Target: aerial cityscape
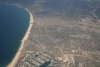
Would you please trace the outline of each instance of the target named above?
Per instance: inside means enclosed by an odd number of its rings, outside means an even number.
[[[8,64],[7,67],[100,67],[100,1],[98,0],[8,0],[0,0],[1,2],[6,3],[12,5],[18,6],[19,8],[23,8],[27,11],[29,12],[30,18],[29,26],[22,40],[19,48],[18,51],[11,62],[11,63]]]

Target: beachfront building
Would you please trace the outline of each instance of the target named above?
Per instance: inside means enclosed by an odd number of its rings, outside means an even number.
[[[28,62],[24,62],[22,66],[23,67],[31,67],[32,65]]]
[[[46,56],[48,55],[38,54],[39,55],[36,54],[32,55],[31,53],[30,55],[24,58],[25,59],[22,65],[21,66],[22,67],[40,67],[51,61],[51,59]],[[20,67],[20,66],[19,66],[19,67]]]

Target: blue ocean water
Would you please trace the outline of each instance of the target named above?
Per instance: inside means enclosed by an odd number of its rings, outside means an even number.
[[[25,9],[17,7],[18,6],[3,4],[5,3],[0,3],[0,67],[6,67],[6,65],[8,65],[12,60],[18,50],[18,49],[20,45],[21,41],[23,38],[28,28],[29,24],[30,18],[29,14]]]

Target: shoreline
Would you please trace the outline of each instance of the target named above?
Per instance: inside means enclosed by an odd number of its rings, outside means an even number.
[[[23,48],[25,40],[27,40],[28,37],[30,33],[30,31],[32,27],[34,22],[33,16],[26,8],[25,10],[29,12],[30,16],[29,26],[22,40],[21,41],[20,47],[19,48],[12,61],[11,60],[11,64],[10,62],[7,67],[14,67],[14,66],[16,63],[21,53],[21,51]]]

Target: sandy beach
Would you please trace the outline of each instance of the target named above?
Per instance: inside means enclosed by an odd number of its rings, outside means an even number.
[[[18,51],[12,61],[7,67],[14,67],[14,66],[18,59],[21,53],[21,51],[23,48],[25,40],[27,40],[28,37],[30,32],[31,28],[33,25],[34,20],[32,14],[26,9],[29,13],[30,15],[30,20],[28,29],[23,39],[22,40],[21,44]]]

